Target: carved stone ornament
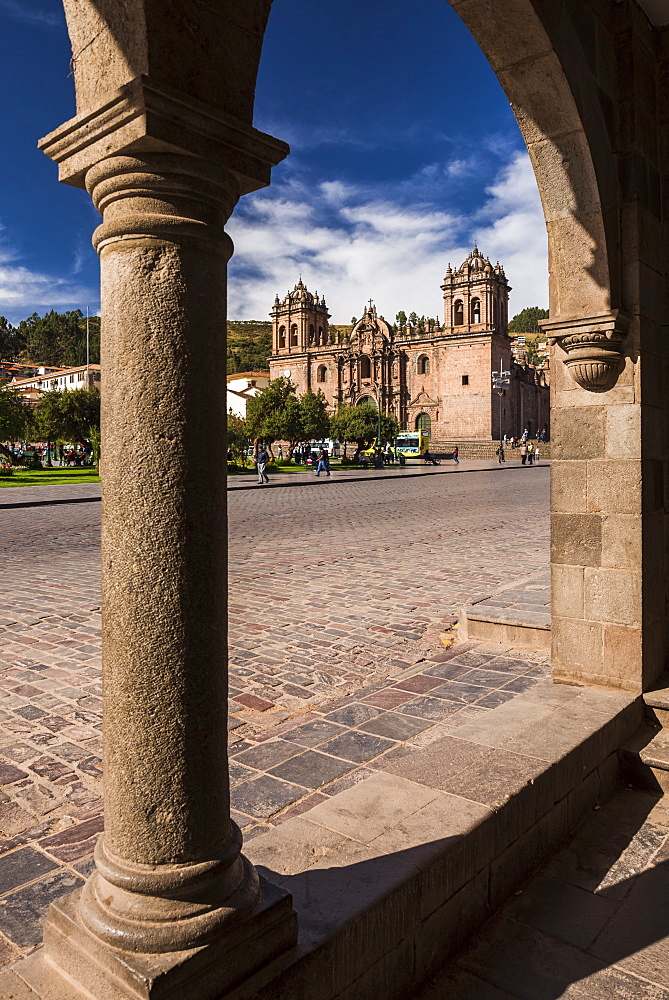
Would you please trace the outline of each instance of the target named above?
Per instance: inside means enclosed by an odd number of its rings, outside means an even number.
[[[616,309],[609,313],[597,316],[566,320],[540,320],[541,329],[548,337],[551,344],[557,344],[567,355],[563,363],[579,386],[591,392],[604,392],[612,389],[625,365],[624,349],[629,319]]]

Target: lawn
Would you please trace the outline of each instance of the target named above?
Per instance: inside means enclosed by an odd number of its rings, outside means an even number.
[[[0,477],[0,488],[30,486],[51,485],[67,485],[81,483],[88,483],[92,484],[101,482],[97,470],[84,468],[54,468],[41,470],[15,470],[12,476],[6,477]]]

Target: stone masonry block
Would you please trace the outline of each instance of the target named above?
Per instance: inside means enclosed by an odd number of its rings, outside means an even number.
[[[551,563],[563,563],[571,565],[599,566],[601,557],[601,518],[595,515],[581,514],[560,514],[554,513],[551,517]]]
[[[642,631],[639,626],[633,627],[616,624],[609,624],[604,626],[603,666],[606,675],[617,681],[622,688],[630,690],[636,690],[640,688],[642,672]]]
[[[583,604],[584,591],[583,580],[584,568],[580,566],[572,566],[564,564],[554,564],[551,569],[552,577],[551,595],[552,601],[552,613],[555,615],[579,619],[583,618]]]
[[[603,626],[601,622],[553,616],[552,621],[553,650],[552,655],[553,662],[560,670],[560,676],[582,679],[594,674],[601,675],[603,654]]]
[[[628,459],[632,460],[641,458],[641,411],[639,406],[634,404],[606,406],[606,437],[605,454],[608,459]]]
[[[585,611],[589,619],[627,625],[638,625],[641,621],[641,573],[607,568],[586,567],[584,577],[585,591],[584,595]]]
[[[601,553],[601,565],[606,567],[629,570],[640,570],[642,554],[642,523],[641,518],[631,515],[607,515],[602,518]]]
[[[588,495],[587,508],[589,513],[616,514],[640,514],[642,510],[642,489],[641,462],[628,460],[589,461],[587,472],[587,485]]]
[[[556,408],[552,415],[551,438],[551,455],[553,459],[573,459],[578,460],[603,458],[605,451],[605,408],[601,406]]]
[[[587,508],[587,465],[585,461],[567,461],[554,459],[551,463],[551,510],[557,512],[579,514],[585,513]]]

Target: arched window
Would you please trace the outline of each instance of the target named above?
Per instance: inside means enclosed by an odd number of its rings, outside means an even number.
[[[298,328],[296,324],[291,325],[291,346],[298,346]]]
[[[315,336],[315,329],[313,324],[309,324],[309,344],[312,345],[314,344]],[[315,343],[320,343],[320,340]]]
[[[456,300],[453,307],[453,322],[455,326],[464,325],[464,317],[463,304],[462,300]]]
[[[363,405],[370,404],[376,407],[377,404],[375,399],[370,396],[362,396],[358,401],[356,405]]]
[[[371,379],[371,364],[369,356],[363,355],[360,360],[360,379]]]
[[[417,370],[418,374],[430,374],[430,359],[426,356],[419,356],[417,363]]]
[[[425,434],[429,436],[431,432],[431,419],[428,413],[421,413],[416,417],[415,426],[415,430],[421,430]]]
[[[280,326],[278,333],[278,346],[281,348],[285,348],[286,344],[286,326]]]
[[[320,365],[317,370],[317,382],[321,383],[325,383],[328,378],[328,368],[324,365]]]
[[[481,320],[481,306],[479,298],[474,298],[471,303],[471,320],[472,324],[480,324]]]

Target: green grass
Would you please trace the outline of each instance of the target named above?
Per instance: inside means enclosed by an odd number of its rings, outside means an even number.
[[[40,470],[15,470],[11,477],[0,477],[0,488],[29,486],[52,485],[67,485],[81,483],[100,483],[100,477],[95,469],[77,468],[55,468]]]

